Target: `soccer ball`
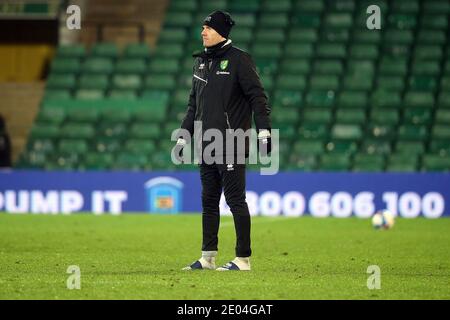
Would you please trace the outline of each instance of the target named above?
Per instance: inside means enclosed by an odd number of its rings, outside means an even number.
[[[376,229],[389,229],[393,227],[395,221],[394,219],[394,215],[390,212],[386,210],[382,210],[375,213],[372,218],[372,226]]]

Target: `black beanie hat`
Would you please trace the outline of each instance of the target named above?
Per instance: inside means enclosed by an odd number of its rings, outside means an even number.
[[[221,11],[214,11],[206,17],[204,21],[204,25],[206,25],[212,28],[219,33],[222,37],[227,38],[228,38],[230,31],[232,27],[235,23],[232,19],[229,13]]]

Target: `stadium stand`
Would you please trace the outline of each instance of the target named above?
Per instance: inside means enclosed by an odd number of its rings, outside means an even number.
[[[186,166],[176,167],[170,162],[170,132],[178,126],[185,111],[192,75],[192,52],[201,48],[200,23],[211,10],[222,9],[229,11],[237,22],[231,37],[237,46],[251,53],[270,98],[274,128],[280,128],[280,166],[284,170],[323,171],[450,171],[450,34],[449,29],[450,1],[438,0],[423,1],[419,0],[278,0],[171,0],[156,47],[152,48],[143,43],[128,44],[121,52],[114,43],[98,43],[89,49],[82,45],[60,46],[53,60],[39,114],[29,136],[26,148],[15,165],[19,168],[71,169],[91,170],[96,169],[152,169],[185,170]],[[366,8],[374,3],[381,7],[382,30],[368,30],[366,26]]]

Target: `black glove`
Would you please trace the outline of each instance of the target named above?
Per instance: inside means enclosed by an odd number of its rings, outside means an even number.
[[[271,135],[269,130],[265,129],[259,131],[258,136],[258,148],[261,155],[262,156],[268,156],[271,152],[272,148]]]

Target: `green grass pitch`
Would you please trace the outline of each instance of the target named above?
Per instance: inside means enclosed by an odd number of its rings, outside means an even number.
[[[252,229],[252,272],[219,272],[211,270],[188,272],[179,270],[199,257],[201,241],[201,215],[147,215],[95,216],[91,214],[78,214],[69,216],[25,215],[0,214],[0,299],[243,299],[450,299],[450,219],[398,219],[392,231],[380,231],[372,229],[370,221],[361,219],[254,217]],[[226,216],[222,221],[219,237],[218,265],[233,259],[235,238],[232,218]],[[67,269],[71,264],[79,266],[81,273],[81,290],[67,290],[66,283],[68,276]],[[381,272],[381,289],[368,290],[367,284],[369,265],[378,265]]]

